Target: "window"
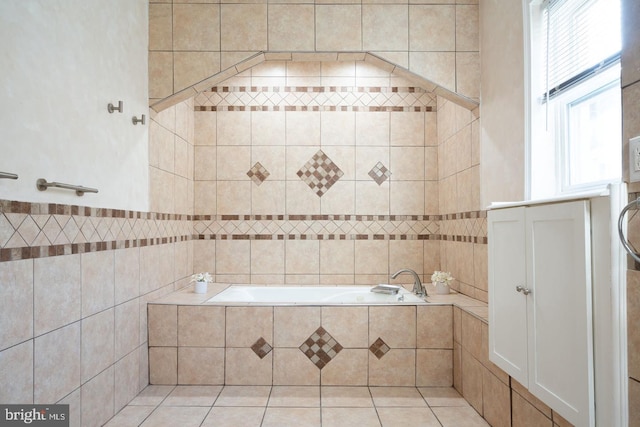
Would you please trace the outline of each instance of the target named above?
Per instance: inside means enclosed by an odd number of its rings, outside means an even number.
[[[529,150],[529,186],[530,198],[535,199],[588,190],[604,186],[621,178],[621,137],[620,54],[621,49],[620,0],[535,0],[529,6],[531,61],[530,65]]]

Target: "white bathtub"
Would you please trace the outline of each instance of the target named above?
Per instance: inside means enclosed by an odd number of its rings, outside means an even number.
[[[425,300],[402,288],[397,295],[371,292],[372,286],[267,286],[233,285],[206,301],[209,303],[229,305],[295,305],[337,305],[344,304],[349,305],[402,304],[406,305],[425,304]]]

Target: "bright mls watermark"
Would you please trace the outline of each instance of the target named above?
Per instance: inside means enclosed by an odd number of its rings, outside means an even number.
[[[24,425],[43,427],[69,427],[69,405],[65,404],[47,405],[4,405],[0,404],[0,427],[5,427],[26,426]]]

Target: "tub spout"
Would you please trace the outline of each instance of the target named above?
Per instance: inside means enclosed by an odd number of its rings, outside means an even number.
[[[408,273],[413,275],[414,279],[414,284],[412,292],[416,295],[420,297],[424,297],[428,296],[426,290],[422,284],[420,279],[417,273],[410,269],[402,269],[398,271],[391,275],[391,278],[394,279],[399,275],[403,273]]]

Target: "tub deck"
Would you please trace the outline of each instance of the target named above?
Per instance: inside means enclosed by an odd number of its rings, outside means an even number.
[[[160,385],[278,385],[446,387],[453,385],[454,344],[454,318],[460,325],[461,313],[454,315],[455,305],[467,305],[466,311],[483,319],[488,315],[486,304],[460,294],[428,296],[427,301],[374,303],[341,302],[334,304],[322,302],[270,302],[208,302],[231,285],[212,283],[207,294],[196,294],[190,286],[148,303],[148,320],[150,383]],[[335,292],[354,288],[339,286],[289,286],[287,292],[302,288],[317,291],[327,288]],[[252,290],[267,291],[281,296],[284,290],[271,286],[252,286]],[[358,295],[370,295],[370,286],[355,286]],[[398,297],[394,295],[377,295],[373,297]]]
[[[207,304],[237,305],[320,305],[339,305],[343,304],[368,305],[388,304],[399,305],[405,305],[426,304],[425,300],[402,288],[395,294],[376,293],[371,291],[374,286],[270,286],[232,285],[206,301]]]

